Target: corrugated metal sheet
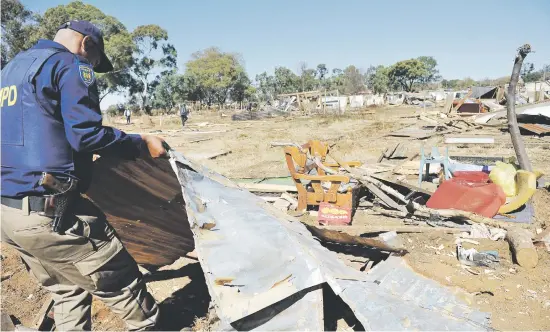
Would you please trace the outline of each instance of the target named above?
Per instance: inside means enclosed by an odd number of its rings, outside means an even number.
[[[194,249],[193,235],[189,227],[183,201],[180,184],[167,160],[149,158],[145,159],[141,158],[134,161],[121,160],[117,158],[101,157],[94,164],[93,180],[87,194],[101,209],[106,215],[107,219],[116,230],[127,249],[138,263],[157,267],[169,264]]]
[[[469,96],[472,98],[477,99],[492,99],[496,98],[497,91],[498,87],[472,87],[471,89],[473,93]]]
[[[519,127],[536,134],[541,135],[550,133],[550,125],[542,124],[519,124]]]
[[[179,153],[170,152],[172,166],[181,184],[189,221],[194,237],[198,255],[210,293],[224,329],[299,330],[323,330],[323,300],[320,285],[326,283],[347,303],[367,330],[484,330],[488,329],[489,315],[469,307],[450,290],[413,272],[401,258],[395,257],[379,264],[369,273],[362,273],[347,266],[332,252],[321,245],[302,224],[212,171],[191,162]]]

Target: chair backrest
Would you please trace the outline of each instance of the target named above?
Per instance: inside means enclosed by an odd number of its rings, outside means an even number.
[[[284,148],[286,162],[290,173],[293,178],[295,174],[304,174],[307,161],[307,155],[294,146],[288,146]]]
[[[309,140],[307,144],[310,154],[314,157],[318,155],[321,159],[321,161],[325,161],[327,155],[329,151],[329,147],[326,143],[316,140]]]

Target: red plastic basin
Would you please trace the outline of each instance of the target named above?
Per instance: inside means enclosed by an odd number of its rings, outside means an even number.
[[[473,212],[483,216],[491,218],[495,216],[500,208],[506,201],[506,197],[501,187],[493,183],[475,183],[456,177],[442,183],[427,202],[426,206],[435,209],[452,209]]]
[[[480,171],[457,171],[453,173],[453,177],[457,179],[462,179],[468,182],[477,183],[488,183],[489,181],[489,176],[487,173]]]

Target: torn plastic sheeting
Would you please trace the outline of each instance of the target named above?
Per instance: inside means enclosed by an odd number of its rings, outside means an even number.
[[[488,323],[487,314],[473,310],[460,301],[446,288],[413,272],[400,258],[378,264],[369,274],[359,272],[345,265],[336,255],[319,244],[302,224],[283,213],[274,209],[252,194],[237,187],[225,178],[187,160],[179,153],[171,152],[171,163],[180,181],[198,254],[215,307],[224,327],[239,329],[286,330],[323,329],[322,300],[319,285],[325,282],[350,306],[363,325],[369,329],[390,329],[401,323],[401,329],[478,329]],[[398,322],[381,321],[373,309],[389,305],[394,308],[392,318]],[[373,280],[385,271],[389,271],[384,277],[389,283]],[[417,292],[423,289],[431,290],[422,296]],[[407,300],[406,294],[415,294],[413,300]],[[408,319],[399,320],[406,312]],[[396,286],[401,293],[396,295]],[[445,315],[450,310],[454,315]]]

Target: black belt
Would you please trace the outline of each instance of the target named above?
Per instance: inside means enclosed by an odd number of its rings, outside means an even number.
[[[40,212],[44,212],[45,201],[45,197],[29,196],[29,207],[30,211]],[[1,204],[9,207],[18,209],[23,210],[23,199],[18,199],[5,197],[1,197]]]

